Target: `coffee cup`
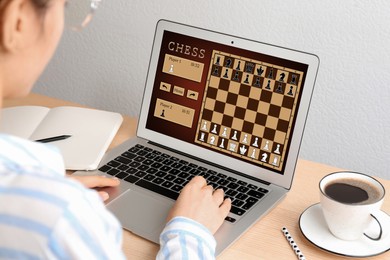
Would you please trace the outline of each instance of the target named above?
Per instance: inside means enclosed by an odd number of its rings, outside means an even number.
[[[356,240],[364,236],[372,240],[379,241],[382,236],[382,226],[377,217],[383,203],[385,195],[385,190],[382,184],[372,177],[361,173],[344,171],[332,173],[324,177],[319,183],[320,193],[320,203],[324,217],[329,229],[334,236],[343,240]],[[377,228],[376,234],[366,234],[365,232],[373,220],[376,224]]]

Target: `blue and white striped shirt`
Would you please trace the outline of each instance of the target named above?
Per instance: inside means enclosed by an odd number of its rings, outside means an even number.
[[[32,142],[7,135],[0,134],[0,259],[125,259],[121,249],[122,243],[122,230],[119,222],[105,207],[97,193],[93,190],[84,188],[80,183],[64,177],[65,173],[62,157],[56,148],[50,145]],[[167,224],[160,237],[161,247],[157,259],[214,259],[216,242],[213,236],[205,227],[190,219],[177,217]]]

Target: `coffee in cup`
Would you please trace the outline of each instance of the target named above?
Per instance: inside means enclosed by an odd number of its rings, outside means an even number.
[[[325,176],[320,182],[320,201],[325,220],[332,234],[337,237],[344,240],[355,240],[360,238],[364,235],[373,240],[380,240],[382,231],[380,223],[375,216],[380,209],[383,203],[385,192],[383,185],[375,179],[367,175],[354,172],[337,172]],[[378,221],[378,236],[372,237],[364,233],[371,221]]]

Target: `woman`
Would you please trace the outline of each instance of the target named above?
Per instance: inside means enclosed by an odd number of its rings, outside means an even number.
[[[106,210],[102,201],[108,198],[108,193],[98,193],[90,188],[108,186],[117,186],[120,182],[114,178],[96,177],[66,177],[62,159],[58,151],[52,146],[28,141],[0,133],[0,258],[13,259],[124,259],[121,249],[122,231],[120,225],[114,216]],[[72,5],[72,1],[58,0],[0,0],[0,107],[4,98],[22,97],[29,93],[34,83],[42,72],[53,54],[61,37],[64,25],[64,11],[67,5]],[[167,224],[160,237],[161,247],[157,257],[178,259],[183,258],[214,258],[215,241],[212,235],[219,228],[229,211],[231,203],[229,199],[224,200],[223,190],[213,191],[212,187],[207,185],[203,177],[195,177],[183,190],[167,219]]]

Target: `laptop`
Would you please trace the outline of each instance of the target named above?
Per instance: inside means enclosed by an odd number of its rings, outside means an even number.
[[[216,255],[218,255],[275,206],[287,193],[291,187],[308,110],[320,60],[315,55],[164,20],[160,20],[157,24],[137,130],[137,135],[107,153],[101,163],[99,170],[88,173],[115,176],[122,180],[119,187],[109,189],[110,196],[107,207],[120,221],[124,228],[157,244],[168,213],[183,186],[196,175],[201,175],[215,188],[223,188],[226,196],[232,198],[232,210],[215,236],[217,243]]]

